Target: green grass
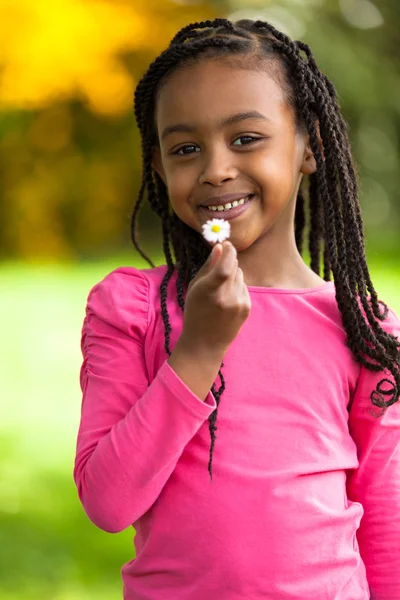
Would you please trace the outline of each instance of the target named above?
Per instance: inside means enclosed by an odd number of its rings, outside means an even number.
[[[120,573],[122,564],[134,557],[132,528],[115,536],[98,530],[86,517],[79,502],[72,476],[76,437],[79,424],[81,395],[78,376],[81,363],[79,342],[87,295],[90,288],[115,267],[131,263],[119,257],[112,261],[78,265],[29,266],[22,264],[5,264],[0,267],[0,313],[2,317],[2,344],[0,349],[2,414],[0,421],[0,591],[0,600],[122,600]],[[371,265],[371,274],[379,295],[400,315],[400,270],[389,263]],[[135,266],[147,268],[147,263],[136,261]]]

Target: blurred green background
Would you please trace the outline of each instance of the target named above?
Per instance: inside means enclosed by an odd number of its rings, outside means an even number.
[[[4,0],[0,4],[0,307],[3,343],[0,350],[0,395],[3,403],[0,424],[0,599],[5,600],[121,600],[120,566],[134,557],[133,528],[115,536],[98,530],[83,513],[72,478],[76,439],[80,415],[80,334],[88,290],[114,268],[124,265],[148,267],[130,244],[130,215],[141,181],[140,143],[132,112],[134,87],[144,70],[181,27],[190,22],[220,16],[267,19],[294,38],[309,42],[323,71],[334,81],[340,96],[342,108],[351,129],[351,138],[362,182],[361,199],[367,235],[367,255],[374,284],[380,296],[400,315],[400,197],[400,173],[399,166],[400,112],[399,43],[400,5],[397,0],[376,4],[368,0],[204,1],[188,0],[66,0],[50,1]],[[163,263],[160,226],[146,206],[140,214],[139,242],[157,265]]]

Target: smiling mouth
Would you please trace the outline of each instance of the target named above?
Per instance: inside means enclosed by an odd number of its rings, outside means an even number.
[[[251,200],[254,196],[254,194],[249,194],[238,201],[228,202],[224,205],[219,206],[214,208],[210,208],[205,205],[200,205],[199,208],[207,210],[209,212],[213,212],[218,214],[223,213],[227,213],[237,207],[245,204]]]
[[[251,194],[245,199],[244,203],[233,206],[230,208],[222,210],[213,210],[206,207],[201,206],[197,207],[201,215],[207,220],[214,218],[218,218],[226,220],[232,220],[240,216],[247,211],[252,204],[253,199],[255,198],[255,194]]]

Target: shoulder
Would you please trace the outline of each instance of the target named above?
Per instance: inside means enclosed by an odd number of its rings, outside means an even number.
[[[382,329],[387,333],[394,336],[398,339],[400,339],[400,320],[394,309],[390,307],[387,303],[385,303],[387,307],[387,314],[383,320],[375,318]],[[362,312],[365,319],[367,320],[366,314],[364,309],[365,308],[361,307]],[[380,302],[380,312],[383,312],[383,306]]]
[[[86,315],[87,320],[92,316],[125,330],[131,330],[133,324],[143,329],[147,328],[149,307],[152,302],[155,291],[161,282],[166,270],[166,264],[158,267],[147,269],[139,269],[135,267],[120,267],[110,272],[90,289],[87,300]]]
[[[388,352],[388,356],[391,355],[397,362],[400,358],[400,319],[394,310],[386,302],[387,312],[384,319],[380,319],[374,315],[374,318],[380,329],[392,338],[392,342],[387,341],[391,348]],[[377,372],[381,377],[383,370],[386,375],[392,376],[386,369],[379,371],[368,369],[365,365],[361,365],[361,373],[370,378],[377,375]],[[370,330],[372,331],[372,327],[369,323],[364,306],[361,305],[360,308],[365,322]],[[380,312],[383,313],[385,308],[382,302],[379,302]],[[371,363],[376,365],[377,362],[369,357],[366,359]],[[372,342],[366,341],[365,336],[362,337],[368,346],[371,346]],[[368,297],[369,304],[372,312],[371,298]]]
[[[375,390],[374,396],[378,390],[380,398],[386,402],[393,397],[393,392],[396,392],[396,383],[392,372],[385,367],[379,370],[367,368],[363,363],[361,367],[357,385],[356,393],[358,409],[363,409],[375,416],[379,416],[384,413],[386,409],[381,409],[372,405],[371,400],[371,393]],[[380,327],[389,335],[393,338],[394,343],[390,352],[392,356],[391,362],[395,354],[400,358],[400,320],[395,311],[387,305],[388,310],[384,320],[377,320]],[[396,401],[397,407],[392,409],[392,414],[396,413],[396,418],[399,418],[400,403]],[[377,365],[378,363],[373,359],[368,358],[368,362]],[[380,387],[383,380],[385,383],[382,388]],[[385,389],[384,396],[380,393]]]
[[[317,293],[307,294],[306,299],[315,300],[320,305],[332,308],[333,306],[339,312],[340,312],[336,296],[336,286],[334,281],[330,281],[324,282],[321,285],[309,290],[304,290],[307,292],[311,291]],[[385,304],[387,308],[387,313],[384,319],[375,318],[382,328],[389,332],[398,329],[400,325],[400,320],[398,315],[394,309],[387,302],[379,300],[380,312],[384,313],[384,308],[383,304]],[[364,307],[360,297],[358,295],[358,304],[365,320],[368,321]],[[368,304],[372,311],[372,301],[370,296],[368,294],[367,299]]]
[[[400,333],[400,320],[397,314],[393,309],[388,306],[388,313],[385,319],[386,320],[381,323],[385,324],[388,331],[388,333],[392,333],[398,337]]]

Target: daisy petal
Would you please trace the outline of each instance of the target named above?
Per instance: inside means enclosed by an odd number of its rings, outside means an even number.
[[[212,242],[223,242],[224,240],[229,238],[230,232],[230,226],[229,222],[222,219],[215,218],[207,221],[202,227],[203,231],[203,235],[206,240]]]

